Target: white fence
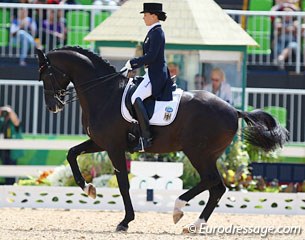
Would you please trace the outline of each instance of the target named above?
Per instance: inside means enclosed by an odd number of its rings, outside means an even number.
[[[83,131],[81,123],[81,110],[77,101],[71,103],[65,107],[65,111],[55,114],[49,112],[45,106],[42,83],[37,81],[15,80],[0,80],[0,102],[4,105],[10,105],[16,112],[22,121],[22,129],[24,133],[37,134],[37,133],[44,134],[71,134],[76,135],[83,134]]]
[[[11,105],[21,119],[23,131],[30,134],[67,134],[78,135],[83,133],[81,122],[81,110],[78,102],[74,102],[66,106],[64,111],[56,114],[51,113],[46,109],[44,101],[42,83],[37,81],[0,80],[0,102],[4,105]],[[279,117],[283,124],[291,133],[290,142],[305,142],[305,90],[301,90],[293,89],[289,90],[285,89],[253,88],[246,88],[245,106],[251,106],[254,108],[268,109],[275,112],[276,117]],[[234,99],[241,99],[241,89],[237,88],[232,88]]]
[[[79,187],[52,187],[0,186],[0,207],[39,208],[85,209],[108,210],[124,210],[123,202],[118,188],[97,188],[97,199],[92,199],[88,198]],[[277,193],[233,192],[229,191],[224,194],[215,210],[217,212],[229,213],[262,214],[277,214],[294,215],[298,214],[305,215],[305,193]],[[131,197],[135,211],[146,211],[167,212],[173,210],[174,202],[177,197],[182,194],[185,190],[154,190],[153,195],[153,201],[147,201],[147,194],[146,190],[130,189]],[[206,205],[209,193],[206,191],[193,199],[189,203],[183,210],[197,212],[201,212]]]
[[[278,120],[289,130],[290,134],[290,142],[305,142],[305,90],[301,89],[281,89],[259,88],[246,88],[246,95],[245,106],[250,106],[261,109],[270,110],[272,115],[277,115]]]

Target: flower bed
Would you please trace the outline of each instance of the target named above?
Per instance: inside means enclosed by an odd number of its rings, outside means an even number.
[[[225,184],[229,189],[234,191],[265,192],[305,192],[305,182],[296,182],[292,183],[286,182],[283,184],[276,179],[267,182],[263,177],[257,176],[256,172],[252,168],[252,175],[248,168],[249,156],[245,151],[240,141],[237,141],[231,145],[229,153],[222,156],[217,163]],[[106,153],[100,153],[96,154],[89,154],[78,156],[78,163],[83,176],[87,182],[92,182],[97,187],[118,187],[111,161]],[[54,171],[48,171],[42,172],[38,178],[31,177],[20,180],[15,184],[21,186],[40,186],[44,185],[51,186],[76,186],[70,167],[67,162],[65,164],[54,169]],[[183,162],[183,175],[180,177],[183,182],[183,188],[188,189],[196,185],[200,180],[199,175],[193,167],[190,162],[183,153],[159,154],[146,154],[142,155],[137,153],[132,156],[128,156],[128,158],[140,159],[145,162],[148,161]],[[127,164],[128,169],[130,169],[130,159]],[[130,180],[134,176],[129,173]]]

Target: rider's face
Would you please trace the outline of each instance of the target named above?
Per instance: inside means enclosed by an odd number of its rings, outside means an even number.
[[[143,18],[146,25],[146,26],[150,26],[155,23],[159,21],[157,15],[149,13],[144,13],[144,14]]]

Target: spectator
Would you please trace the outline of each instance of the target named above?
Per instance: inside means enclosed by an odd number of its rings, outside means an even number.
[[[47,4],[59,4],[60,1],[58,0],[47,0]]]
[[[173,77],[175,76],[176,83],[178,87],[186,91],[188,90],[188,82],[179,76],[180,74],[180,70],[178,64],[173,62],[170,62],[168,65],[169,72],[171,77]]]
[[[199,74],[200,73],[197,73],[194,78],[195,91],[196,90],[203,90],[205,86],[205,78],[204,76]]]
[[[15,138],[15,136],[19,131],[20,121],[16,113],[15,113],[11,107],[7,106],[2,106],[4,107],[0,107],[0,138],[10,139],[11,138]],[[14,165],[16,164],[16,160],[12,158],[10,150],[1,150],[0,152],[0,156],[3,165]],[[10,178],[6,178],[8,179],[5,179],[5,184],[12,184],[14,183],[14,179]]]
[[[31,1],[32,0],[19,0],[19,3],[26,4],[27,4],[36,3]],[[28,16],[31,17],[33,16],[33,9],[27,9],[28,11]],[[13,9],[16,10],[18,9]]]
[[[46,0],[35,0],[34,3],[37,4],[46,4]]]
[[[34,39],[34,38],[36,34],[37,27],[36,23],[33,19],[28,16],[28,10],[24,8],[23,9],[19,9],[17,16],[14,16],[10,29],[10,33],[12,38],[13,43],[20,47],[20,58],[19,62],[20,66],[26,66],[26,64],[25,60],[27,56],[29,48],[31,47],[35,47],[36,45]]]
[[[284,9],[282,8],[288,7],[295,11],[298,11],[299,9],[298,5],[295,1],[295,3],[290,2],[287,0],[276,0],[275,3],[275,5],[269,10],[272,11],[281,11]]]
[[[208,84],[204,89],[216,95],[225,101],[231,104],[232,104],[232,97],[231,86],[227,83],[226,82],[225,75],[224,71],[220,68],[213,68],[211,72],[211,83]]]
[[[296,30],[297,32],[298,21],[292,16],[285,16],[283,17],[279,17],[274,20],[274,29],[275,49],[277,58],[277,62],[280,69],[284,69],[285,62],[291,55],[296,53],[297,47]],[[278,6],[278,11],[292,12],[296,10],[295,5],[288,3],[283,3]]]
[[[42,44],[46,47],[48,51],[55,48],[59,45],[64,45],[66,38],[66,24],[65,20],[62,16],[62,11],[60,10],[55,10],[51,9],[53,10],[48,10],[47,15],[47,19],[44,20],[42,26],[43,31],[42,38]]]
[[[73,0],[62,0],[62,2],[61,0],[59,4],[67,4],[71,5],[78,4]]]

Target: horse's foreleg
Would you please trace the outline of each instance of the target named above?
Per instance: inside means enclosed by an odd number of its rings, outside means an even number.
[[[76,183],[79,186],[91,197],[94,198],[96,197],[96,193],[95,188],[92,184],[86,184],[86,183],[80,171],[77,161],[77,157],[81,154],[98,152],[103,150],[98,146],[90,139],[78,145],[71,148],[68,153],[67,158],[68,161],[72,170],[73,175]]]
[[[127,168],[126,163],[125,152],[123,151],[113,150],[115,151],[109,152],[108,150],[108,154],[113,164],[119,187],[123,200],[125,208],[125,216],[123,220],[119,223],[116,229],[116,231],[127,231],[129,222],[133,220],[135,216],[129,192],[130,185],[129,182]]]

